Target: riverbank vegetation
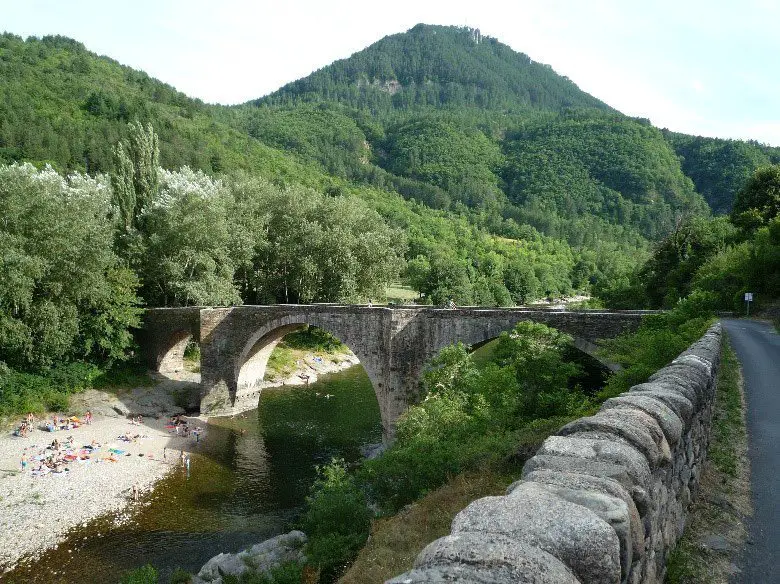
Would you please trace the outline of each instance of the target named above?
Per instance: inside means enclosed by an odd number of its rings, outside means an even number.
[[[317,551],[312,562],[325,583],[347,567],[356,550],[355,542],[365,543],[369,533],[360,511],[368,499],[379,516],[372,522],[371,541],[357,554],[355,562],[340,582],[380,582],[411,567],[412,560],[426,544],[445,533],[454,515],[473,499],[498,492],[509,483],[545,438],[571,419],[593,413],[601,402],[645,380],[701,336],[713,320],[709,304],[696,295],[665,314],[647,316],[638,330],[605,343],[602,354],[625,368],[611,376],[601,391],[585,391],[577,382],[582,372],[569,358],[570,337],[538,323],[519,323],[512,332],[502,333],[491,355],[477,364],[465,346],[457,344],[443,350],[430,362],[424,377],[424,401],[410,408],[399,421],[395,443],[377,458],[363,462],[348,479],[338,462],[327,468],[307,501],[320,507],[334,496],[342,505],[353,506],[352,517],[362,517],[353,523],[351,546],[333,545],[338,552],[323,556],[330,544],[344,537],[349,525],[326,514],[318,516],[327,524],[334,523],[333,534],[321,525],[311,544]],[[409,530],[416,532],[399,554],[397,548]],[[351,513],[339,513],[338,517],[349,517]],[[327,479],[335,473],[339,481]]]
[[[540,324],[525,322],[500,337],[491,355],[481,365],[475,362],[466,346],[457,344],[443,350],[429,365],[423,380],[425,399],[418,405],[412,406],[399,421],[395,443],[382,454],[349,471],[338,460],[323,468],[309,496],[301,527],[310,537],[306,555],[320,582],[331,582],[341,575],[365,543],[371,530],[371,516],[391,517],[429,495],[446,506],[438,512],[442,521],[416,519],[426,524],[417,537],[418,543],[429,534],[433,539],[447,516],[457,512],[466,492],[480,495],[517,473],[525,459],[533,453],[544,438],[568,420],[591,411],[590,399],[576,382],[580,367],[566,359],[571,337]],[[450,481],[461,481],[475,473],[493,477],[470,488],[461,483],[447,497],[435,493]],[[390,553],[374,542],[370,553],[386,556]],[[384,519],[381,524],[388,525],[394,520]],[[397,563],[387,562],[393,569]]]

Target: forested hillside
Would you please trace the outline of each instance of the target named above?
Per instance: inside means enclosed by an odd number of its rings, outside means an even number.
[[[143,73],[87,51],[81,43],[61,36],[24,39],[7,33],[0,37],[0,162],[29,161],[39,165],[46,163],[61,171],[109,172],[113,169],[112,149],[119,140],[127,135],[127,123],[136,120],[153,124],[161,142],[161,165],[171,169],[187,165],[193,168],[215,173],[235,169],[252,169],[268,177],[289,178],[301,183],[313,180],[309,173],[293,160],[249,137],[215,121],[204,104]]]
[[[571,81],[554,73],[549,66],[534,62],[526,55],[514,51],[494,38],[484,37],[474,29],[419,24],[405,33],[388,36],[347,59],[339,60],[307,77],[289,84],[257,103],[277,105],[293,105],[301,102],[329,100],[380,114],[389,110],[407,110],[425,106],[466,107],[504,110],[534,108],[558,110],[564,107],[588,107],[609,110],[607,105],[582,91]]]
[[[780,148],[763,145],[753,141],[728,140],[688,135],[665,131],[665,135],[681,158],[682,168],[686,175],[692,179],[698,191],[704,196],[714,213],[725,214],[731,211],[735,195],[757,168],[780,162]]]

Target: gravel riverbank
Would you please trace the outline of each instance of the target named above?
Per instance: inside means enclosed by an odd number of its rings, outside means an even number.
[[[14,566],[22,558],[31,558],[58,544],[71,528],[108,513],[116,513],[132,503],[132,487],[137,485],[142,495],[181,461],[180,450],[196,450],[197,444],[194,436],[182,437],[165,428],[169,415],[180,411],[166,394],[164,387],[136,390],[120,399],[104,392],[90,391],[78,397],[76,406],[70,413],[81,416],[90,408],[94,416],[94,423],[69,430],[50,432],[37,428],[25,437],[12,436],[10,428],[5,428],[0,439],[0,574]],[[72,436],[72,447],[69,451],[75,453],[77,459],[67,464],[67,471],[37,475],[33,471],[41,464],[35,458],[42,453],[53,454],[53,450],[45,448],[56,438],[62,443]],[[123,411],[147,413],[140,425],[132,423]],[[150,403],[155,401],[159,407],[160,419],[148,416]],[[101,446],[89,454],[81,448],[94,442]],[[23,454],[30,461],[22,472],[21,463]],[[131,442],[119,440],[119,435],[131,436]]]

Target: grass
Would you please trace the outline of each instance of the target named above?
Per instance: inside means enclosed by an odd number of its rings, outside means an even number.
[[[386,289],[386,302],[403,303],[408,303],[419,300],[420,296],[419,292],[415,290],[410,286],[397,283],[389,285]]]
[[[297,368],[297,361],[302,358],[308,352],[287,347],[283,341],[275,347],[268,360],[266,368],[266,379],[275,380],[286,377],[293,373]]]
[[[669,584],[727,584],[736,558],[746,539],[745,517],[751,514],[749,476],[743,390],[739,363],[727,340],[724,340],[710,445],[697,501],[691,508],[685,533],[668,560],[665,582]]]
[[[414,560],[421,550],[430,542],[449,533],[451,523],[455,515],[475,499],[490,495],[501,495],[512,481],[510,477],[489,469],[482,471],[465,473],[457,476],[444,486],[432,492],[393,517],[374,521],[370,538],[350,568],[338,582],[342,584],[379,584],[411,568]]]
[[[572,418],[552,418],[540,420],[517,433],[513,455],[498,461],[490,461],[479,468],[468,470],[453,477],[443,486],[429,493],[391,517],[375,519],[372,524],[371,534],[367,542],[345,574],[339,580],[339,584],[379,584],[412,568],[414,560],[424,547],[436,539],[450,533],[450,527],[455,515],[476,499],[492,495],[504,495],[507,486],[517,479],[526,460],[535,454],[542,441]]]
[[[279,380],[287,377],[299,369],[298,362],[303,362],[305,357],[312,355],[327,359],[334,363],[341,361],[337,356],[349,352],[348,347],[332,336],[321,329],[314,327],[308,327],[307,329],[289,334],[275,347],[269,358],[266,368],[266,378],[270,380]]]

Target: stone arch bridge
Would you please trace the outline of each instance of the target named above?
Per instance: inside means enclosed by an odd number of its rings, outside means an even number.
[[[392,437],[397,419],[404,410],[418,399],[420,377],[425,363],[442,348],[457,341],[476,346],[490,340],[522,321],[540,322],[574,336],[577,348],[591,353],[597,339],[611,338],[638,327],[644,311],[567,310],[515,308],[472,308],[440,309],[428,307],[381,307],[317,304],[312,305],[237,306],[224,308],[207,308],[195,307],[147,310],[144,317],[144,327],[139,336],[142,350],[151,368],[164,373],[181,369],[184,349],[191,338],[200,343],[201,356],[201,412],[213,415],[232,412],[245,400],[254,400],[252,407],[256,407],[259,390],[256,385],[263,379],[267,362],[272,350],[284,336],[307,325],[319,327],[335,336],[352,350],[363,366],[371,381],[379,403],[385,439]]]

